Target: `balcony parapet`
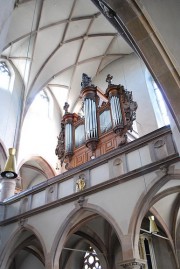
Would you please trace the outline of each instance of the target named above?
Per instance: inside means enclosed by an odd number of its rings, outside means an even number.
[[[1,206],[0,224],[2,225],[16,221],[18,218],[22,218],[39,213],[48,209],[72,201],[78,200],[79,197],[89,195],[92,193],[97,192],[115,185],[120,184],[139,176],[156,170],[163,165],[169,165],[180,160],[173,141],[171,130],[168,125],[153,132],[105,154],[101,156],[59,175],[22,192],[10,198],[3,201],[0,206]]]

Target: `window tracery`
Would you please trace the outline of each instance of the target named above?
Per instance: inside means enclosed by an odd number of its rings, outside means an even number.
[[[95,250],[91,248],[90,246],[89,251],[87,251],[84,257],[84,265],[83,269],[101,269],[101,266],[100,261]]]

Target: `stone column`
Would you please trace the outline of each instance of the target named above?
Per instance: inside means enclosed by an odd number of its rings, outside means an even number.
[[[0,201],[4,201],[3,200],[10,197],[14,195],[15,191],[16,181],[15,179],[11,179],[3,178],[1,182],[0,198]]]
[[[145,269],[145,263],[147,263],[143,260],[139,260],[133,259],[135,260],[125,261],[120,263],[120,268],[129,269]]]

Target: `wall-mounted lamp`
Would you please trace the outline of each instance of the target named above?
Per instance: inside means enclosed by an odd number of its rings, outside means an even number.
[[[149,218],[150,222],[150,228],[149,226],[150,233],[155,234],[156,234],[160,231],[159,230],[155,222],[155,220],[154,216],[150,216]]]
[[[4,171],[0,173],[3,178],[13,179],[17,177],[16,166],[16,162],[15,155],[16,149],[14,148],[9,148],[9,156],[5,165]]]

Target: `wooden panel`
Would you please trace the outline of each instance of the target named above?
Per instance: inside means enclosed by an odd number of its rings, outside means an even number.
[[[87,161],[91,160],[92,152],[89,150],[87,150],[86,153],[86,161]]]
[[[117,143],[116,138],[117,140],[117,136],[113,131],[109,131],[101,136],[98,143],[97,148],[95,151],[95,157],[98,157],[116,148]],[[78,166],[92,159],[91,158],[91,157],[93,154],[85,145],[78,148],[74,149],[74,154],[71,161],[71,165],[74,167]]]
[[[84,153],[82,154],[81,154],[77,156],[75,156],[75,166],[78,166],[84,163],[85,163],[86,159],[85,161],[85,153]]]
[[[105,153],[109,151],[114,149],[114,139],[111,139],[105,143]]]

